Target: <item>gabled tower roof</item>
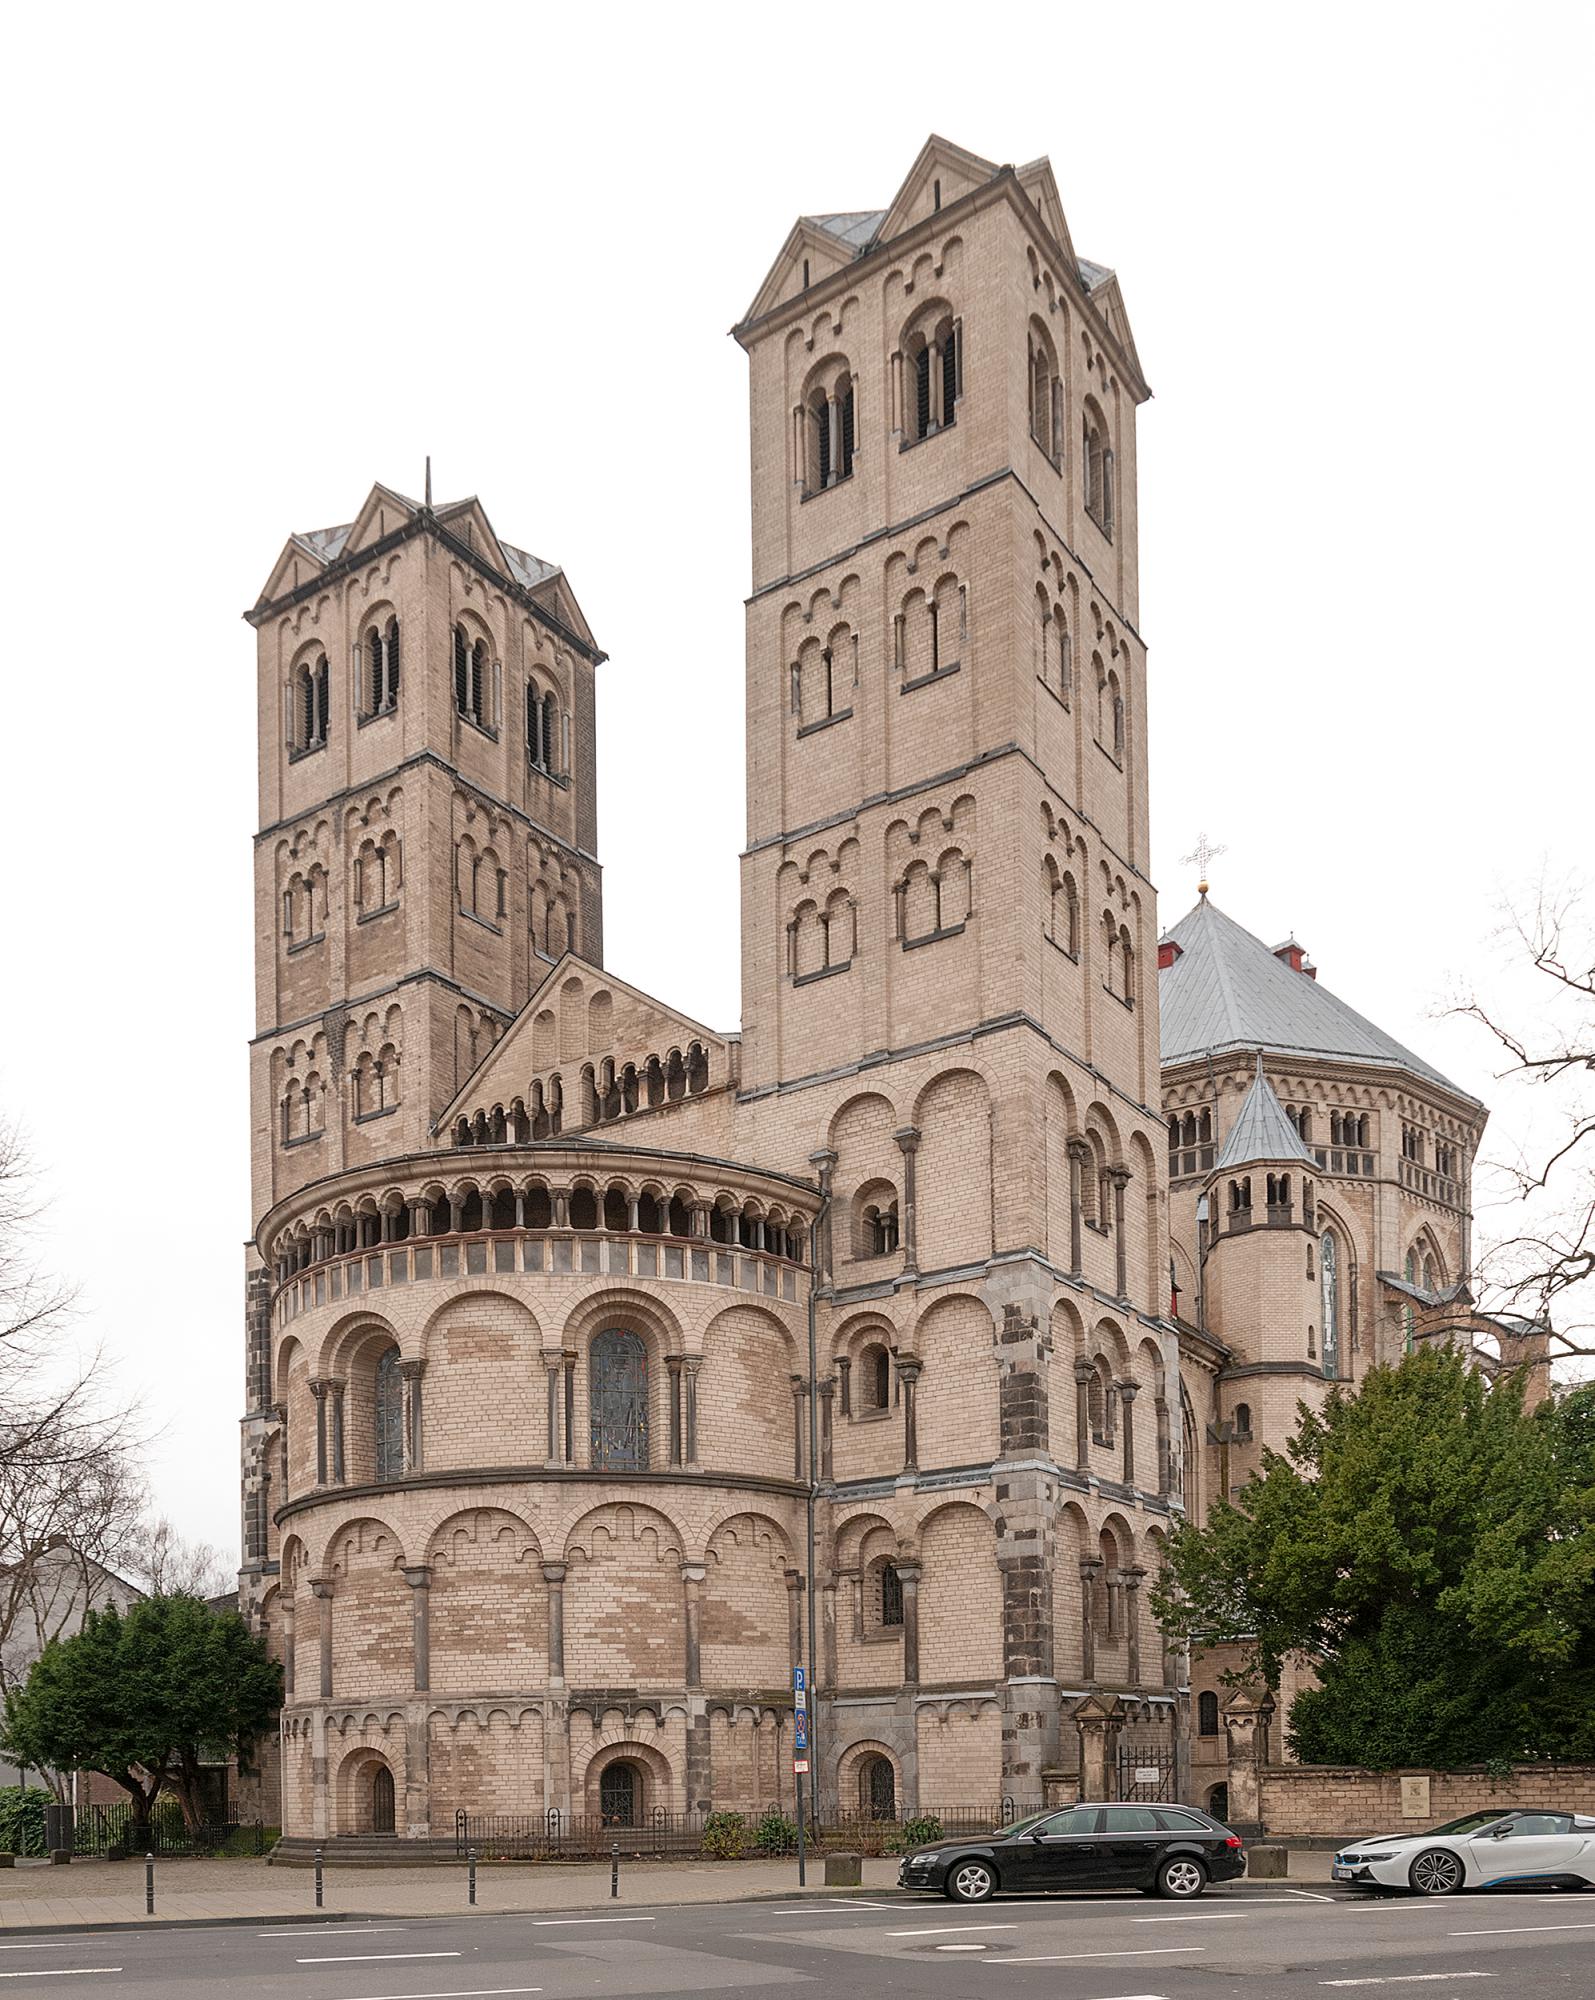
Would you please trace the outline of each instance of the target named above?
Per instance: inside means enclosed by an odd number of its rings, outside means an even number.
[[[1288,1163],[1316,1169],[1317,1163],[1302,1141],[1263,1072],[1262,1055],[1258,1053],[1255,1076],[1237,1120],[1227,1136],[1218,1158],[1216,1171],[1223,1172],[1254,1163]]]
[[[1164,936],[1179,949],[1160,973],[1161,1057],[1164,1068],[1209,1053],[1256,1049],[1289,1056],[1328,1058],[1341,1063],[1396,1068],[1470,1103],[1476,1102],[1440,1072],[1391,1037],[1308,974],[1297,971],[1205,897]]]

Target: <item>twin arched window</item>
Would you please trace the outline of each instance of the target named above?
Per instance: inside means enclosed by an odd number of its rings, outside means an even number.
[[[396,617],[391,617],[384,623],[373,623],[367,630],[361,643],[360,657],[363,714],[371,717],[392,712],[398,705],[400,682],[399,624]]]
[[[622,1470],[646,1470],[649,1460],[648,1357],[645,1341],[636,1332],[608,1329],[598,1334],[591,1345],[589,1365],[590,1463],[595,1468]]]
[[[534,768],[551,775],[557,774],[563,764],[559,709],[554,689],[540,691],[536,682],[528,680],[526,692],[526,739],[529,761]]]
[[[287,738],[291,754],[301,755],[323,747],[328,739],[330,708],[330,679],[328,659],[322,654],[305,661],[296,669],[288,690],[287,709]]]
[[[903,346],[908,375],[906,386],[906,430],[911,441],[920,441],[953,424],[962,386],[961,323],[949,314],[926,322],[910,333]]]
[[[852,476],[856,443],[855,390],[852,376],[844,364],[827,379],[816,382],[807,395],[801,419],[804,427],[804,483],[807,494],[816,494]]]
[[[490,734],[497,730],[500,703],[498,663],[492,661],[486,640],[471,635],[462,623],[453,627],[453,663],[455,708],[459,715]]]

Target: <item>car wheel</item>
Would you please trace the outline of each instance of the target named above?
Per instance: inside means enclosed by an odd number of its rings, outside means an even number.
[[[989,1899],[994,1893],[997,1885],[995,1873],[988,1863],[972,1859],[953,1864],[946,1881],[946,1895],[952,1900],[963,1903],[978,1903]]]
[[[1455,1893],[1463,1886],[1465,1871],[1460,1858],[1448,1850],[1431,1849],[1422,1851],[1412,1862],[1409,1872],[1409,1881],[1414,1891],[1425,1896],[1439,1896]]]
[[[1189,1856],[1177,1855],[1160,1862],[1155,1878],[1156,1892],[1165,1897],[1184,1900],[1199,1896],[1206,1886],[1207,1874],[1201,1862]]]

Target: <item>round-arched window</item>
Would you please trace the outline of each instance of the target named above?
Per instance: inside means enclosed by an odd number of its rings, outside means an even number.
[[[649,1446],[648,1397],[648,1356],[645,1342],[637,1333],[609,1328],[595,1336],[590,1353],[589,1397],[590,1411],[590,1463],[594,1468],[646,1470]]]
[[[1320,1270],[1322,1337],[1322,1366],[1324,1375],[1332,1380],[1341,1374],[1341,1309],[1338,1246],[1333,1232],[1325,1230],[1320,1239]]]

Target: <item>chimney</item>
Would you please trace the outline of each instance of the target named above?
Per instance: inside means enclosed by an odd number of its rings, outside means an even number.
[[[1158,971],[1170,968],[1182,953],[1182,948],[1171,937],[1158,940]]]
[[[1305,949],[1292,936],[1273,948],[1273,955],[1282,960],[1291,970],[1316,979],[1316,969],[1312,967],[1306,957]]]

